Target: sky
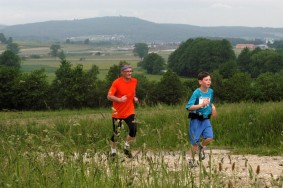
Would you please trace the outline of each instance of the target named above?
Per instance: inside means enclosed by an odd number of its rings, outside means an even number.
[[[156,23],[188,24],[198,26],[237,26],[260,27],[266,27],[283,28],[283,0],[0,0],[0,25],[13,25],[40,22],[55,20],[69,20],[91,18],[109,16],[120,16],[135,17]]]

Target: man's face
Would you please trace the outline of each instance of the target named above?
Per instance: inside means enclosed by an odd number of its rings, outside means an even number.
[[[131,69],[133,68],[128,68],[122,71],[122,76],[126,79],[130,79],[132,75],[133,70]]]
[[[201,80],[199,80],[199,84],[204,87],[209,88],[211,85],[211,78],[212,77],[209,76],[205,77]]]

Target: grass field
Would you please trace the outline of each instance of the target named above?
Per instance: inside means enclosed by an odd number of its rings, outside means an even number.
[[[255,169],[251,169],[247,160],[245,170],[248,175],[244,178],[235,170],[230,173],[220,167],[217,161],[209,154],[206,163],[195,169],[190,169],[187,164],[187,154],[189,147],[187,128],[187,113],[182,106],[172,106],[158,105],[154,107],[138,107],[136,111],[138,126],[138,132],[136,140],[131,146],[136,155],[134,159],[126,159],[121,155],[113,162],[107,157],[110,150],[109,139],[112,131],[111,122],[111,109],[87,109],[75,111],[66,110],[60,111],[32,112],[0,112],[0,169],[0,187],[7,187],[148,187],[225,187],[229,186],[238,187],[264,187],[268,184],[272,187],[283,187],[283,176],[260,179]],[[229,149],[234,153],[282,156],[283,152],[283,106],[281,101],[280,103],[264,103],[216,104],[219,114],[217,118],[211,120],[214,128],[215,140],[209,148]],[[126,127],[117,141],[118,152],[123,149],[123,139],[127,133]],[[169,163],[166,158],[171,155],[175,159]],[[236,164],[230,164],[232,168]]]

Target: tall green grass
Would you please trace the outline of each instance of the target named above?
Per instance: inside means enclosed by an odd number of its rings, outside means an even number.
[[[112,133],[111,109],[88,109],[77,111],[21,112],[0,112],[0,187],[212,187],[242,186],[235,176],[227,179],[227,174],[209,158],[208,166],[204,166],[201,162],[197,169],[190,169],[187,164],[186,156],[190,146],[188,139],[187,129],[188,119],[184,106],[171,106],[160,105],[153,107],[138,107],[136,111],[138,126],[137,140],[131,145],[135,155],[134,159],[125,159],[122,154],[124,141],[127,131],[126,124],[117,142],[118,157],[113,161],[109,159],[109,140]],[[283,107],[282,102],[278,103],[263,103],[259,104],[251,103],[229,104],[217,105],[218,117],[212,120],[216,140],[211,144],[211,148],[231,148],[234,152],[276,155],[282,155]],[[247,179],[252,187],[260,187],[264,185],[256,178],[256,174],[250,168],[250,175]],[[271,185],[279,187],[283,185],[283,178],[271,179]],[[169,154],[175,160],[171,164],[166,161]]]

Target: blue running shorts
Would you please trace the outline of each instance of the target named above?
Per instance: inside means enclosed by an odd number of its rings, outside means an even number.
[[[195,144],[200,141],[200,137],[202,137],[204,139],[209,138],[213,138],[213,132],[211,124],[209,119],[202,120],[194,119],[190,119],[190,123],[188,127],[188,131],[191,145],[192,144]]]

